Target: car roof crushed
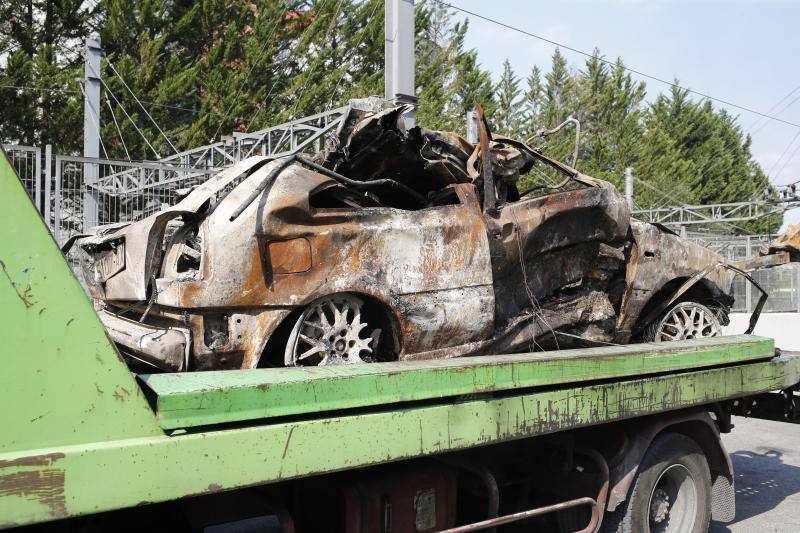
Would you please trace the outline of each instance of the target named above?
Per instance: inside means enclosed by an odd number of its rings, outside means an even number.
[[[329,139],[325,148],[312,159],[325,168],[351,180],[368,183],[380,180],[388,180],[404,185],[428,201],[449,186],[461,183],[473,183],[480,189],[482,185],[480,170],[480,147],[451,132],[432,130],[418,126],[406,128],[404,117],[412,108],[407,105],[394,105],[376,97],[351,101],[347,120],[336,136]],[[537,160],[547,160],[538,151],[518,141],[496,136],[490,142],[492,169],[496,181],[508,184],[507,200],[512,201],[520,197],[515,185],[521,176],[529,172]],[[425,207],[418,196],[389,187],[385,182],[369,189],[386,205],[409,209]],[[564,166],[562,173],[579,174],[574,169]]]

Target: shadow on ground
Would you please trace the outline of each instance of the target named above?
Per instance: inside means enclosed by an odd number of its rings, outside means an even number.
[[[736,503],[736,516],[733,522],[729,524],[713,523],[709,533],[729,533],[740,528],[733,528],[736,524],[770,511],[776,507],[788,497],[800,492],[800,467],[785,464],[782,459],[785,451],[769,448],[758,448],[754,451],[736,451],[731,454],[735,475]]]

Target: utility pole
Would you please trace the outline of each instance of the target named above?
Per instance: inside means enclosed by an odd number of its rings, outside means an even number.
[[[100,91],[101,87],[100,74],[100,64],[103,53],[99,35],[95,33],[86,38],[85,58],[84,99],[84,158],[99,158],[100,128]],[[96,189],[89,186],[98,183],[99,173],[99,166],[95,163],[84,163],[84,189],[83,208],[84,228],[86,229],[99,224],[98,204],[99,196]]]
[[[633,171],[632,167],[626,167],[624,171],[625,193],[625,197],[630,210],[634,210],[633,199],[634,188],[633,177]]]
[[[415,12],[413,0],[385,0],[385,98],[400,104],[411,104],[416,105],[417,99],[415,92],[415,34],[414,30]],[[414,112],[405,116],[407,127],[414,127]]]

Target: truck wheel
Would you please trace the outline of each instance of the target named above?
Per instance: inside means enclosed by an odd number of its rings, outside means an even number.
[[[368,324],[361,319],[363,301],[349,294],[339,294],[321,298],[309,305],[300,316],[289,336],[285,351],[285,363],[289,366],[307,366],[345,364],[372,362],[370,355],[373,351],[370,345],[381,331],[368,328]],[[362,335],[362,331],[367,328],[367,335]]]
[[[609,533],[707,533],[711,516],[711,480],[707,461],[701,449],[691,438],[675,433],[665,433],[654,440],[641,463],[628,498],[612,513],[606,513],[601,531]]]
[[[706,306],[696,302],[684,301],[676,304],[659,318],[647,327],[644,332],[643,338],[644,342],[656,342],[721,336],[722,331],[717,314]]]

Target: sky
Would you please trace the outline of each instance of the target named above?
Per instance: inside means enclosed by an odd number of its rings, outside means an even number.
[[[596,47],[610,60],[620,56],[628,67],[665,80],[678,79],[684,87],[792,122],[800,125],[800,98],[792,105],[782,109],[800,95],[800,1],[709,1],[705,2],[628,0],[576,1],[507,0],[492,2],[481,0],[445,0],[453,5],[483,15],[586,52],[591,52]],[[535,64],[546,73],[556,46],[467,15],[471,19],[466,41],[467,47],[476,49],[481,63],[498,79],[504,61],[507,57],[520,78],[525,78]],[[729,106],[728,111],[739,118],[740,125],[753,136],[753,155],[774,183],[780,185],[800,180],[800,128],[766,119]],[[670,89],[667,85],[643,78],[647,85],[648,99]],[[571,51],[561,49],[573,68],[581,68],[586,58]],[[800,222],[800,208],[787,213],[785,223]],[[775,109],[776,104],[794,90],[793,94]]]

